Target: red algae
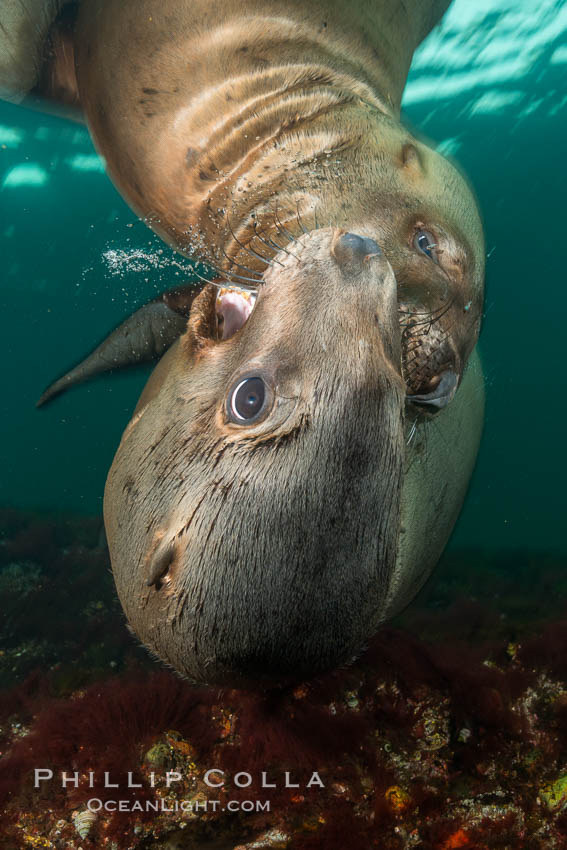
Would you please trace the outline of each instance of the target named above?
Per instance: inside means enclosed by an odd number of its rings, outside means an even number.
[[[156,848],[201,849],[370,850],[484,850],[514,848],[561,850],[567,846],[567,667],[564,650],[567,633],[564,600],[553,599],[555,621],[540,626],[536,574],[519,568],[520,589],[491,561],[492,585],[510,594],[506,617],[499,616],[485,590],[482,561],[478,565],[478,588],[458,587],[459,574],[469,577],[472,569],[454,555],[440,566],[438,590],[433,582],[395,627],[384,628],[354,665],[277,692],[258,693],[197,687],[154,664],[133,642],[116,610],[105,550],[98,545],[95,521],[66,522],[63,528],[13,513],[5,515],[0,565],[11,567],[0,590],[6,611],[0,658],[0,847],[133,850]],[[531,574],[534,609],[515,597]],[[542,580],[546,588],[563,565],[546,560]],[[451,593],[442,611],[438,605],[448,587]],[[15,554],[26,558],[13,570]]]

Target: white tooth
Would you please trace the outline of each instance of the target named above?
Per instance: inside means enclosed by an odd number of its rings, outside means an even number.
[[[250,292],[237,287],[232,286],[220,289],[217,298],[216,306],[217,314],[223,317],[222,335],[222,339],[227,339],[230,337],[243,326],[254,308],[256,300],[256,293]]]

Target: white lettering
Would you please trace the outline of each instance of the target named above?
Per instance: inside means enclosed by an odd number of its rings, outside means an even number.
[[[76,770],[72,775],[68,776],[66,772],[62,772],[61,776],[62,778],[62,787],[66,788],[68,784],[72,784],[76,789],[79,784],[79,774]]]
[[[286,771],[285,774],[285,787],[288,788],[299,788],[299,784],[293,783],[290,782],[290,773]]]
[[[166,785],[168,789],[171,786],[172,782],[178,782],[182,780],[182,776],[179,772],[173,771],[168,771],[166,774]]]
[[[53,771],[49,769],[34,769],[34,788],[39,788],[39,781],[44,781],[53,777]]]
[[[118,783],[111,783],[110,780],[110,775],[108,771],[104,773],[105,780],[104,783],[104,787],[107,788],[117,788],[119,787]]]
[[[234,782],[236,786],[241,788],[250,786],[252,782],[252,776],[245,772],[240,772],[234,775]],[[240,781],[240,777],[244,777],[244,781]]]
[[[325,788],[324,784],[319,775],[318,772],[313,772],[313,773],[306,787],[309,788],[313,785],[317,785],[318,787]]]
[[[217,769],[211,769],[207,770],[204,776],[204,782],[210,787],[220,787],[224,785],[224,771]],[[220,782],[214,782],[210,780],[211,775],[216,773],[223,777]]]
[[[267,774],[266,772],[262,772],[262,787],[265,788],[277,788],[276,783],[268,783],[267,778]]]
[[[133,775],[132,771],[128,771],[128,787],[131,788],[141,788],[143,784],[139,783],[134,783],[133,780]]]

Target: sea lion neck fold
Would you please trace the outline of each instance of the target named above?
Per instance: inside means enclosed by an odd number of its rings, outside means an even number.
[[[268,199],[277,195],[280,207],[293,214],[299,194],[314,200],[321,221],[350,225],[337,217],[338,209],[326,210],[318,194],[327,173],[325,156],[345,150],[369,130],[365,113],[376,109],[396,117],[413,50],[448,3],[358,3],[346,10],[342,3],[319,0],[308,3],[249,0],[238,4],[193,1],[189,17],[186,5],[170,0],[157,4],[151,0],[125,0],[119,4],[105,0],[82,0],[77,31],[77,72],[81,100],[94,138],[120,191],[156,231],[181,251],[223,263],[223,249],[234,257],[227,218],[237,234],[247,229],[253,208],[260,217]],[[286,198],[286,180],[294,172],[300,185]]]

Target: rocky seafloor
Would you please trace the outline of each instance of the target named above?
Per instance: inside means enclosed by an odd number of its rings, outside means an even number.
[[[27,848],[209,850],[368,850],[525,848],[529,850],[567,849],[567,565],[558,556],[469,552],[446,554],[429,584],[403,616],[378,634],[354,666],[276,693],[252,693],[194,687],[154,662],[128,632],[114,590],[99,519],[42,517],[6,510],[0,518],[0,849],[18,850]],[[42,771],[34,788],[35,769]]]

